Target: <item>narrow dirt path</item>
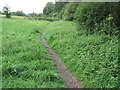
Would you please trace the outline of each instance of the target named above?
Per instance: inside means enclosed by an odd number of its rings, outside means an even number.
[[[82,88],[81,83],[77,81],[75,77],[68,71],[66,67],[63,63],[59,56],[57,56],[57,55],[47,43],[44,37],[45,33],[45,30],[42,34],[42,41],[47,49],[49,54],[52,56],[55,61],[57,66],[60,71],[61,75],[62,78],[66,81],[68,89],[69,88]]]

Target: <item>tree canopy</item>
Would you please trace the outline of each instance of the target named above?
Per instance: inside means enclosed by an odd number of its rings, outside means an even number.
[[[8,6],[4,6],[3,9],[3,14],[7,15],[6,16],[6,18],[11,18],[10,8]]]
[[[55,6],[52,2],[48,2],[45,7],[44,6],[43,13],[47,16],[52,16],[54,12],[55,8]]]

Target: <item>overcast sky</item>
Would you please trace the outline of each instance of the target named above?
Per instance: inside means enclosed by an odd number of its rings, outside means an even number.
[[[14,11],[21,10],[25,13],[27,14],[28,13],[32,13],[33,12],[38,13],[42,13],[43,9],[45,6],[47,2],[51,2],[55,3],[55,0],[1,0],[0,5],[0,11],[2,11],[3,7],[6,6],[7,3],[8,5],[9,6],[11,11]]]

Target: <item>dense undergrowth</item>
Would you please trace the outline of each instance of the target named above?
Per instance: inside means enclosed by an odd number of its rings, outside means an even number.
[[[24,20],[7,19],[3,19],[3,30],[2,35],[3,39],[2,52],[2,80],[2,87],[5,88],[49,88],[55,88],[66,87],[65,84],[64,80],[60,77],[59,72],[56,68],[56,66],[50,55],[49,56],[45,48],[41,41],[41,36],[40,36],[42,32],[45,27],[49,22],[42,21]]]
[[[66,20],[70,21],[74,21],[78,23],[77,24],[78,30],[81,30],[80,26],[81,28],[81,25],[83,30],[83,26],[84,28],[87,32],[87,34],[91,34],[95,33],[99,31],[99,32],[104,33],[107,35],[117,35],[120,28],[119,22],[120,24],[120,18],[119,16],[120,12],[119,8],[120,2],[86,2],[88,3],[84,2],[71,2],[66,4],[63,2],[58,2],[56,6],[56,8],[60,8],[59,4],[60,5],[64,6],[62,8],[61,6],[61,11],[57,12],[58,17],[62,17],[60,18]]]
[[[78,79],[78,80],[82,81],[83,86],[89,88],[111,88],[118,87],[118,36],[114,35],[113,36],[97,33],[89,35],[91,34],[86,35],[85,29],[84,31],[81,27],[81,30],[77,32],[76,23],[67,21],[60,21],[58,22],[54,22],[48,25],[47,31],[45,37],[48,42],[50,45],[57,53],[62,59],[65,64],[66,64],[68,68]]]

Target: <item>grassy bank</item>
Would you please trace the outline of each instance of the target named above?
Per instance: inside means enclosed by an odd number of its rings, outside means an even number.
[[[52,88],[56,88],[65,87],[65,83],[63,79],[61,79],[61,78],[54,62],[48,54],[45,47],[43,45],[41,41],[41,34],[45,27],[49,22],[45,21],[24,20],[7,19],[3,19],[3,26],[2,24],[3,29],[2,36],[3,40],[2,49],[2,70],[3,78],[2,82],[3,88],[48,88],[48,87]]]
[[[93,88],[91,87],[100,88],[109,88],[118,87],[118,38],[117,36],[101,35],[95,34],[86,36],[85,31],[86,30],[77,31],[76,26],[76,24],[72,22],[60,21],[58,22],[54,22],[48,25],[46,35],[46,39],[50,45],[57,53],[62,59],[63,61],[71,72],[83,83],[84,87],[86,87]]]

